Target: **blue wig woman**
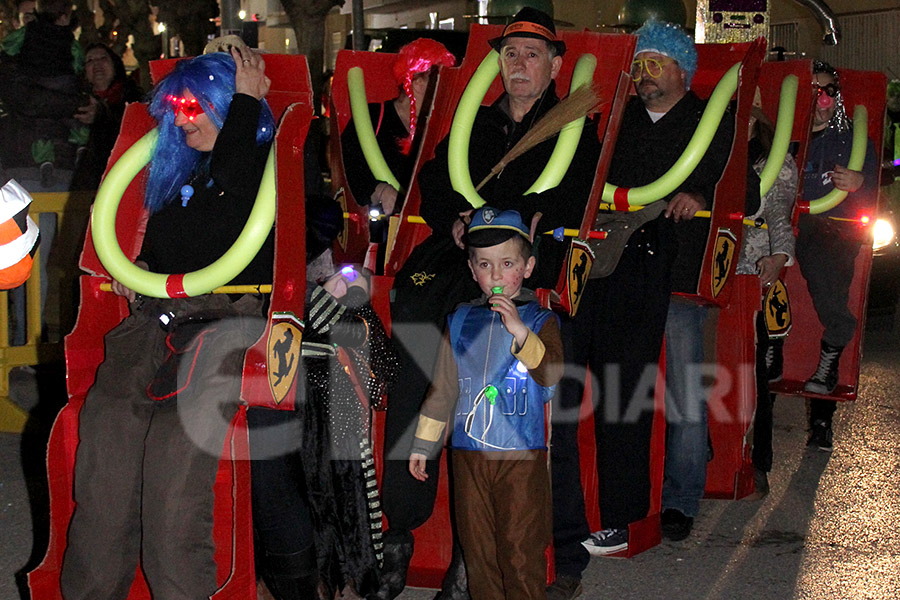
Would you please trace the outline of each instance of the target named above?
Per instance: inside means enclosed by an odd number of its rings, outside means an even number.
[[[190,147],[186,141],[185,131],[175,123],[178,114],[173,109],[173,101],[178,102],[185,98],[187,90],[195,98],[202,112],[206,114],[217,130],[221,130],[228,113],[235,90],[236,65],[231,55],[224,52],[216,52],[187,60],[179,61],[172,72],[159,83],[151,93],[149,112],[158,121],[159,139],[153,154],[145,195],[145,205],[153,214],[177,196],[176,191],[193,176],[202,175],[208,170],[210,152],[202,152]],[[257,144],[262,145],[272,140],[275,130],[274,117],[266,101],[262,101],[256,136]]]

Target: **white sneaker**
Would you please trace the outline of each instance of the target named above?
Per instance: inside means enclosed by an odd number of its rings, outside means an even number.
[[[628,545],[628,529],[605,529],[592,533],[582,544],[592,556],[604,556],[617,553],[627,549]]]

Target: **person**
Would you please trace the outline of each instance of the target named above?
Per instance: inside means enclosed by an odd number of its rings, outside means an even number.
[[[301,365],[304,385],[298,386],[295,413],[257,408],[248,409],[252,463],[251,474],[254,526],[259,541],[255,549],[268,588],[276,600],[367,596],[378,589],[378,567],[381,555],[381,515],[370,437],[370,408],[379,404],[386,388],[396,380],[398,361],[383,326],[368,301],[368,279],[363,273],[347,265],[320,283],[309,282]]]
[[[207,598],[218,589],[213,543],[213,487],[227,429],[238,408],[244,351],[265,329],[264,296],[215,294],[184,298],[158,299],[143,297],[114,280],[112,290],[128,299],[132,313],[105,337],[105,358],[80,412],[73,495],[76,506],[70,523],[60,582],[66,600],[126,597],[139,563],[153,597]],[[214,53],[180,61],[152,92],[149,111],[158,123],[159,138],[150,161],[143,202],[150,214],[137,265],[155,272],[182,273],[201,269],[219,258],[236,241],[253,207],[275,130],[275,120],[264,98],[270,86],[262,56],[245,48],[233,47],[229,53]],[[231,284],[262,284],[272,282],[274,236],[270,233],[261,249]],[[191,377],[178,372],[179,359],[191,361]]]
[[[16,20],[14,24],[14,29],[19,29],[36,19],[35,8],[36,3],[35,0],[21,0],[17,3],[16,10]]]
[[[454,478],[454,509],[461,548],[466,558],[469,591],[473,598],[537,599],[545,596],[546,567],[545,550],[550,540],[550,489],[546,453],[544,408],[563,372],[558,318],[549,310],[541,307],[532,291],[521,287],[535,267],[528,230],[517,211],[483,207],[474,214],[466,234],[470,270],[482,293],[479,299],[461,306],[448,317],[432,386],[422,406],[409,460],[409,473],[420,482],[428,478],[426,463],[438,457],[448,423],[453,420],[451,443]]]
[[[72,34],[71,21],[72,6],[64,0],[41,0],[37,5],[36,18],[25,26],[12,32],[0,42],[0,99],[3,109],[0,121],[0,162],[30,191],[67,191],[76,165],[78,148],[85,146],[96,111],[96,100],[91,98],[86,85],[81,78],[84,68],[84,52]]]
[[[890,186],[900,179],[900,79],[893,79],[887,83],[884,147],[883,155],[884,165],[881,179],[883,186]]]
[[[839,361],[844,348],[852,340],[858,324],[848,307],[849,288],[855,271],[855,261],[865,237],[865,230],[851,223],[835,220],[830,217],[858,220],[860,213],[872,210],[878,182],[878,165],[873,144],[868,140],[862,171],[847,169],[851,150],[853,133],[844,107],[839,74],[832,66],[825,62],[813,61],[813,82],[817,97],[813,118],[812,131],[806,158],[802,196],[804,201],[816,200],[836,188],[849,194],[840,204],[823,214],[801,214],[798,223],[796,257],[818,317],[824,328],[820,344],[819,360],[816,370],[804,385],[804,392],[828,396],[837,387]],[[837,404],[833,401],[813,397],[810,402],[810,432],[809,445],[828,452],[832,449],[832,420]]]
[[[385,573],[381,597],[394,597],[402,591],[413,546],[412,532],[430,517],[437,492],[438,461],[427,461],[428,478],[421,482],[410,476],[407,466],[407,454],[419,408],[430,381],[446,317],[459,303],[467,301],[479,293],[467,273],[467,260],[461,239],[472,205],[451,186],[448,168],[449,141],[445,138],[436,148],[434,158],[423,166],[418,178],[421,195],[420,213],[433,233],[414,249],[396,276],[392,296],[392,335],[401,354],[401,381],[390,398],[385,427],[383,501],[389,527],[385,535]],[[553,18],[541,11],[528,7],[521,9],[499,37],[489,41],[492,48],[498,52],[500,73],[505,92],[491,105],[478,108],[468,150],[472,181],[481,181],[512,146],[524,136],[558,101],[554,81],[562,67],[565,43],[557,37]],[[530,225],[539,217],[538,232],[563,227],[577,227],[582,221],[600,151],[595,121],[587,121],[573,159],[558,186],[540,193],[523,194],[538,178],[554,150],[558,135],[537,145],[512,162],[480,190],[481,196],[497,210],[516,209]],[[538,262],[527,283],[531,289],[556,287],[568,244],[540,234],[535,241]],[[442,586],[445,598],[466,598],[465,571],[461,553],[455,552]]]
[[[405,45],[400,50],[392,68],[400,92],[393,100],[383,103],[369,103],[369,110],[379,148],[389,168],[402,187],[409,183],[416,156],[410,153],[415,132],[421,125],[421,110],[429,84],[432,66],[454,67],[455,58],[441,43],[427,38],[420,38]],[[394,189],[389,183],[378,181],[368,168],[352,119],[341,134],[341,143],[345,173],[353,197],[360,206],[369,206],[386,216],[397,213],[403,207],[396,203],[401,190]],[[376,272],[383,267],[387,228],[385,219],[370,223],[370,241],[376,245],[375,262]]]
[[[712,206],[714,190],[730,152],[733,125],[727,115],[721,121],[702,160],[682,184],[666,197],[633,213],[621,245],[613,251],[622,253],[608,274],[592,268],[575,317],[562,322],[567,370],[555,402],[551,454],[556,581],[547,589],[548,600],[578,597],[582,592],[581,575],[591,555],[607,555],[628,549],[628,524],[647,517],[650,505],[650,441],[653,416],[653,390],[672,290],[694,292],[708,225],[693,215]],[[706,105],[689,87],[696,68],[696,50],[691,39],[676,25],[650,20],[635,32],[638,38],[631,72],[637,94],[628,101],[606,181],[623,188],[651,183],[669,170],[687,146]],[[578,412],[582,402],[586,368],[592,385],[602,531],[589,533],[580,483],[580,468],[577,442]],[[599,213],[594,228],[604,229],[605,215]],[[606,240],[595,242],[595,252],[607,252],[602,245]]]
[[[798,183],[797,169],[792,155],[787,153],[772,187],[762,196],[760,209],[755,213],[748,215],[746,219],[765,222],[766,229],[745,225],[742,244],[735,272],[740,275],[757,275],[765,293],[777,281],[783,268],[793,264],[795,243],[791,219]],[[780,380],[782,374],[784,337],[771,336],[767,326],[765,308],[756,314],[756,409],[754,413],[752,459],[754,467],[754,486],[753,499],[763,498],[769,491],[768,474],[772,469],[773,451],[772,446],[774,393],[769,392],[769,383]],[[748,161],[757,175],[762,173],[771,150],[775,128],[756,103],[751,110]]]
[[[127,76],[122,60],[108,45],[98,42],[88,46],[85,53],[85,78],[90,85],[92,95],[99,100],[96,116],[91,124],[90,135],[86,148],[86,154],[83,158],[75,175],[77,189],[95,189],[99,183],[118,135],[125,108],[128,103],[140,101],[144,94],[132,79]]]

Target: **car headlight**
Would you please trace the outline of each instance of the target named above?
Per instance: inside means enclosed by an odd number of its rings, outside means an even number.
[[[878,218],[873,227],[873,250],[876,251],[880,250],[891,244],[894,239],[895,235],[894,227],[889,220],[882,218]]]

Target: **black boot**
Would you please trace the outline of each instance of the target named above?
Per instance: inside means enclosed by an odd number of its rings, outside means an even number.
[[[413,553],[414,539],[411,531],[391,529],[384,536],[383,562],[380,577],[381,583],[377,592],[369,596],[369,600],[393,600],[405,589],[407,573],[411,557]]]
[[[765,356],[766,375],[769,383],[773,383],[780,382],[783,377],[783,352],[784,338],[768,338]]]
[[[816,371],[810,379],[804,384],[804,391],[812,393],[826,395],[832,393],[836,387],[838,380],[838,372],[839,362],[843,347],[833,346],[823,341],[821,343],[819,364]]]
[[[435,596],[434,600],[470,600],[467,584],[467,575],[465,562],[459,545],[455,543],[452,549],[452,558],[444,577],[442,583],[441,591]]]
[[[275,600],[308,600],[317,598],[318,576],[315,549],[311,546],[300,552],[289,554],[266,554],[263,559],[263,579]]]

